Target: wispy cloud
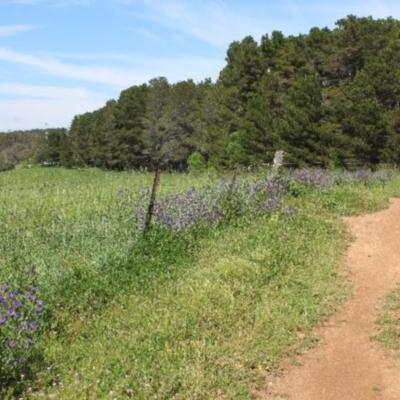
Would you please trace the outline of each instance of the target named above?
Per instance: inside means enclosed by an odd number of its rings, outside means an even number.
[[[192,36],[216,47],[223,48],[227,46],[234,38],[240,39],[249,34],[258,35],[265,33],[266,25],[268,25],[268,17],[262,21],[254,18],[254,15],[247,14],[233,5],[225,1],[219,0],[190,1],[184,0],[113,0],[119,4],[129,8],[136,18],[139,17],[155,23],[178,32]]]
[[[17,34],[23,32],[30,31],[36,29],[40,28],[39,27],[34,25],[25,25],[22,24],[18,25],[0,25],[0,36],[7,36]]]
[[[303,33],[307,33],[309,29],[315,26],[322,27],[326,26],[333,27],[335,22],[351,14],[360,17],[386,18],[391,16],[395,18],[400,18],[400,3],[396,0],[356,0],[352,1],[344,0],[337,0],[334,2],[326,2],[318,0],[310,0],[305,3],[301,3],[295,0],[289,0],[281,4],[288,14],[292,16],[289,18],[293,21],[293,25],[302,26]]]
[[[100,100],[104,95],[100,93],[94,93],[83,87],[61,87],[47,86],[29,85],[17,83],[0,83],[0,94],[7,95],[7,96],[16,97],[45,98],[50,99],[66,97],[85,98],[92,98],[96,97]]]
[[[296,0],[267,1],[263,0],[254,0],[246,3],[233,0],[156,0],[115,0],[113,1],[130,12],[134,18],[140,18],[180,33],[194,37],[218,48],[226,48],[233,40],[240,40],[250,34],[257,40],[264,34],[276,30],[281,30],[286,35],[306,33],[313,27],[333,26],[335,21],[350,14],[354,14],[358,16],[371,16],[382,18],[392,16],[400,18],[400,3],[396,0],[337,0],[333,2],[317,0],[300,1]]]
[[[36,68],[43,74],[55,75],[65,78],[66,87],[45,85],[41,86],[17,83],[0,82],[0,131],[5,131],[9,129],[30,129],[34,127],[56,126],[68,127],[74,115],[80,114],[100,108],[111,98],[118,98],[119,92],[133,85],[137,85],[147,82],[154,77],[165,76],[171,83],[192,78],[196,81],[209,77],[215,78],[222,67],[224,60],[196,57],[181,57],[168,59],[127,56],[108,54],[111,59],[122,59],[124,64],[133,64],[124,68],[110,66],[101,68],[94,66],[81,66],[70,63],[61,62],[59,58],[26,54],[8,50],[0,49],[0,60],[16,64],[16,68]],[[63,54],[63,58],[73,60],[88,57],[94,63],[104,60],[104,54],[91,54],[87,57],[83,54]],[[71,87],[70,79],[87,81],[78,86]],[[89,83],[94,82],[94,86]]]
[[[74,115],[97,109],[103,106],[105,102],[105,94],[92,92],[82,87],[71,88],[14,84],[0,84],[0,93],[7,96],[11,96],[11,98],[0,100],[0,131],[6,131],[10,129],[31,129],[32,127],[43,128],[47,126],[52,127],[68,127]]]
[[[120,88],[125,88],[132,85],[144,83],[155,77],[161,76],[165,76],[172,81],[184,80],[191,78],[197,81],[209,77],[215,78],[223,64],[223,60],[212,58],[190,57],[178,57],[169,59],[153,58],[149,58],[137,56],[124,56],[126,67],[120,67],[109,66],[101,67],[92,65],[88,66],[79,65],[63,62],[53,56],[46,55],[42,56],[27,54],[0,48],[0,61],[4,61],[36,69],[45,74],[66,78],[104,84]],[[71,57],[76,57],[80,55],[73,55]],[[98,57],[102,57],[99,53]]]
[[[22,53],[5,49],[0,49],[0,60],[16,64],[20,64],[37,69],[47,74],[68,78],[96,82],[118,86],[123,86],[128,84],[129,80],[126,74],[126,70],[115,68],[91,66],[81,66],[69,64],[61,62],[55,58],[47,56],[40,56]]]

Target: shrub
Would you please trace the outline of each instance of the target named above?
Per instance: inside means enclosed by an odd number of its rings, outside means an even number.
[[[17,161],[15,157],[12,152],[8,151],[2,151],[4,152],[0,152],[0,171],[5,171],[14,169],[17,163]]]
[[[189,172],[192,173],[196,174],[197,173],[204,172],[207,166],[206,160],[202,154],[198,152],[193,152],[189,157],[187,161],[188,165]]]

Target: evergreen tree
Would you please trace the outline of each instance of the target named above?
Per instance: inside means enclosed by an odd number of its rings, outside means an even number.
[[[138,168],[143,164],[144,160],[145,141],[144,136],[144,120],[146,113],[146,107],[148,91],[148,85],[143,85],[139,86],[134,86],[122,92],[115,107],[115,133],[113,137],[112,145],[117,152],[115,159],[115,167],[119,169],[125,169]]]
[[[240,119],[244,117],[247,110],[247,103],[257,92],[259,81],[263,74],[263,68],[260,49],[256,41],[250,36],[248,36],[240,42],[233,42],[228,49],[226,58],[227,64],[220,74],[219,81],[224,87],[230,90],[231,99],[229,99],[231,110],[235,118]]]
[[[187,159],[191,153],[197,150],[196,141],[196,126],[195,122],[198,116],[199,109],[199,105],[197,97],[197,89],[195,83],[191,80],[176,83],[171,87],[167,105],[165,111],[166,132],[164,136],[161,151],[162,156],[165,163],[180,166],[185,165]]]
[[[398,107],[394,109],[387,112],[384,116],[384,122],[386,126],[386,132],[387,136],[384,141],[384,146],[382,150],[381,159],[382,162],[398,165],[400,165],[400,108]]]
[[[145,149],[144,151],[148,165],[158,166],[162,164],[163,160],[163,146],[166,139],[167,131],[166,110],[170,94],[170,86],[168,80],[164,77],[159,77],[149,81],[149,91],[146,103],[146,112],[143,120]]]
[[[203,91],[201,106],[199,112],[199,117],[197,121],[197,129],[198,133],[201,137],[201,145],[199,150],[209,160],[209,164],[215,167],[219,166],[226,167],[229,163],[228,148],[227,148],[231,132],[234,132],[238,125],[232,117],[232,106],[230,103],[233,98],[231,94],[231,90],[225,87],[220,83],[213,85],[209,85],[207,89]]]
[[[48,162],[55,165],[59,165],[60,161],[60,152],[61,136],[65,131],[66,130],[50,129],[47,133],[47,152],[46,150],[47,158],[47,162]]]
[[[115,166],[119,164],[118,153],[118,144],[115,139],[116,131],[116,122],[115,111],[117,103],[115,100],[109,100],[104,107],[100,109],[97,115],[97,133],[95,136],[94,148],[91,150],[93,165],[102,168],[115,168]]]
[[[60,133],[60,140],[59,157],[59,161],[61,166],[68,169],[72,168],[73,164],[73,153],[70,141],[69,136],[66,131],[64,131]]]
[[[353,156],[357,162],[368,164],[377,164],[380,160],[380,154],[385,144],[385,125],[383,117],[383,109],[376,96],[375,91],[370,81],[365,73],[361,70],[357,75],[353,83],[344,95],[346,99],[337,106],[338,118],[341,122],[342,129],[348,139],[347,146],[352,149]]]
[[[275,151],[282,149],[284,144],[276,129],[278,118],[274,115],[273,94],[270,90],[269,81],[269,77],[265,77],[261,83],[259,91],[249,102],[247,112],[242,126],[240,130],[239,141],[242,149],[247,156],[240,158],[247,164],[253,165],[261,163],[270,163],[273,159]]]
[[[74,163],[79,166],[93,166],[93,160],[92,153],[94,141],[94,136],[97,130],[96,127],[96,112],[89,112],[74,117],[69,131],[70,139],[73,155]]]

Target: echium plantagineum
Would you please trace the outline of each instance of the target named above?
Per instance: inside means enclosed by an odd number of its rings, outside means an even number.
[[[362,182],[365,184],[372,184],[376,182],[386,182],[393,178],[394,170],[384,170],[372,171],[369,169],[359,169],[359,170],[343,173],[338,177],[338,180],[349,183],[352,182],[358,182],[356,181]]]
[[[35,338],[38,332],[39,325],[44,309],[44,302],[38,298],[36,286],[31,286],[26,290],[13,287],[6,282],[0,288],[0,374],[4,379],[9,378],[14,378],[25,370],[29,369],[35,343]]]
[[[299,183],[307,186],[319,188],[329,188],[335,184],[335,176],[328,171],[323,170],[319,169],[312,169],[307,168],[291,171],[290,178]]]
[[[191,189],[185,193],[170,195],[155,203],[155,220],[163,226],[176,230],[184,230],[200,222],[212,222],[220,220],[221,217],[220,213],[213,203],[213,199],[206,190],[199,190]]]
[[[200,189],[191,189],[184,193],[172,194],[156,201],[154,205],[153,221],[160,226],[177,231],[184,231],[196,224],[201,223],[213,224],[221,221],[229,215],[230,208],[237,207],[237,216],[250,212],[268,212],[272,211],[280,206],[282,197],[287,188],[283,181],[275,178],[270,180],[259,180],[251,182],[240,178],[233,184],[224,180],[215,185],[210,185]],[[146,212],[146,205],[149,198],[143,192],[135,203],[135,213],[133,219],[138,231],[143,229]]]

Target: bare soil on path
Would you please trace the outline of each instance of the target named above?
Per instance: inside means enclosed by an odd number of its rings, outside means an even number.
[[[322,343],[316,348],[287,362],[283,367],[283,375],[267,381],[266,388],[260,394],[260,399],[287,398],[293,400],[400,400],[400,360],[392,356],[375,342],[371,341],[378,308],[381,304],[383,297],[400,282],[400,199],[392,199],[389,208],[379,212],[345,219],[355,239],[346,251],[344,259],[344,268],[350,271],[350,279],[354,283],[352,295],[347,303],[325,324],[314,332]]]

